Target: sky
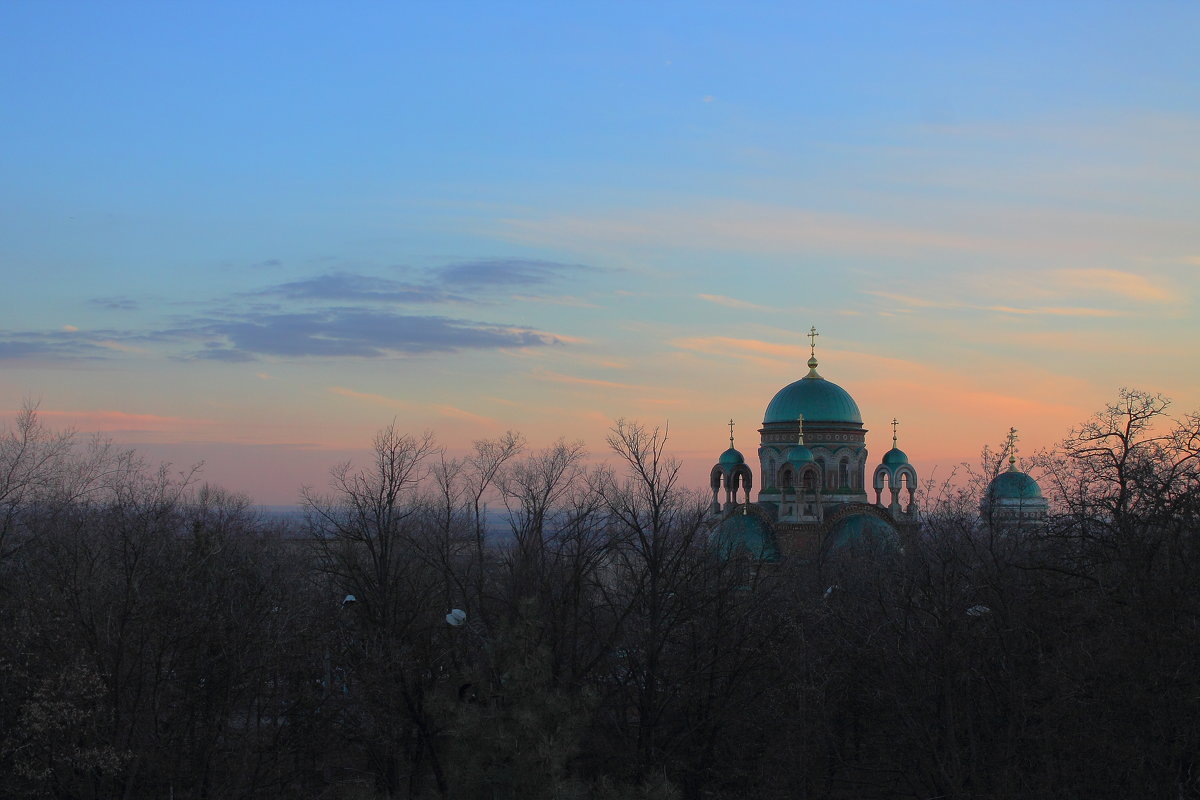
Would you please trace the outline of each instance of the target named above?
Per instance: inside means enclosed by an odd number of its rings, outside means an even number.
[[[689,484],[702,487],[735,419],[737,447],[751,456],[766,405],[778,389],[805,374],[811,325],[823,374],[858,400],[875,457],[890,447],[891,419],[922,478],[942,476],[1018,427],[1024,454],[1052,444],[1128,386],[1167,394],[1178,413],[1200,408],[1200,320],[1200,5],[1191,2],[601,3],[11,2],[0,4],[0,408],[6,420],[31,399],[49,425],[96,432],[180,468],[203,461],[203,478],[270,504],[295,504],[301,486],[325,487],[330,465],[360,456],[379,427],[433,431],[451,455],[513,429],[536,447],[578,438],[599,458],[607,431],[620,417],[666,427]]]

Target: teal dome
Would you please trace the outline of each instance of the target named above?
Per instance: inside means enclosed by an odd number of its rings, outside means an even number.
[[[883,456],[882,463],[886,466],[899,466],[909,464],[908,456],[902,451],[894,447]]]
[[[829,533],[827,541],[829,549],[836,549],[857,546],[868,546],[880,549],[895,549],[899,543],[896,529],[880,518],[870,514],[853,514],[838,521]]]
[[[802,466],[814,462],[814,456],[811,450],[803,444],[798,444],[789,449],[787,459],[790,464],[797,466]]]
[[[713,534],[713,542],[720,556],[728,558],[743,550],[752,558],[757,560],[774,561],[779,560],[779,553],[774,536],[768,524],[756,514],[745,514],[738,512],[727,518],[718,525]]]
[[[1040,487],[1036,481],[1027,474],[1013,468],[999,474],[989,485],[987,492],[988,497],[994,500],[1021,500],[1042,499],[1043,497]]]
[[[719,464],[723,466],[737,466],[745,463],[745,458],[739,451],[731,447],[722,453],[719,458]]]
[[[802,415],[805,422],[833,422],[862,423],[860,411],[851,395],[839,386],[814,374],[808,376],[792,383],[777,392],[766,409],[764,423],[794,423]]]

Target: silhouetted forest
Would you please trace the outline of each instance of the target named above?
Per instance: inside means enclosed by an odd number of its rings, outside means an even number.
[[[980,469],[923,493],[923,528],[898,551],[845,550],[814,561],[763,564],[716,558],[709,546],[705,496],[681,486],[664,431],[619,421],[606,444],[617,467],[597,466],[578,442],[532,450],[515,434],[477,442],[470,457],[450,459],[431,436],[386,428],[374,439],[370,462],[333,466],[329,487],[303,491],[303,525],[258,517],[248,498],[151,465],[103,440],[50,430],[27,408],[0,440],[0,794],[9,798],[1084,798],[1200,797],[1200,416],[1173,417],[1161,396],[1123,390],[1115,402],[1030,462],[1053,507],[1046,524],[990,525],[977,516],[981,491],[1002,460],[989,450]],[[483,505],[504,507],[512,530],[505,547],[489,543]]]

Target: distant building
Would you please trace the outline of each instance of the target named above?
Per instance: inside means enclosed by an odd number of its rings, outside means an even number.
[[[980,503],[981,517],[985,523],[1003,526],[1040,524],[1047,516],[1048,502],[1043,495],[1040,486],[1032,477],[1016,468],[1015,447],[1015,429],[1011,429],[1009,440],[1009,465],[1007,470],[999,473],[989,484]]]
[[[772,561],[791,556],[810,558],[851,545],[896,548],[918,526],[919,512],[915,498],[918,476],[907,455],[897,447],[897,421],[893,419],[892,447],[867,477],[868,454],[860,409],[849,392],[818,374],[814,340],[819,335],[813,327],[809,333],[811,345],[808,374],[780,389],[766,406],[758,451],[760,486],[757,501],[750,500],[756,477],[742,453],[734,447],[733,425],[730,421],[730,447],[720,455],[710,474],[713,543],[726,557],[741,553],[755,559]],[[1047,505],[1034,479],[1016,469],[1012,458],[1009,470],[993,480],[983,501],[984,519],[1042,519]]]

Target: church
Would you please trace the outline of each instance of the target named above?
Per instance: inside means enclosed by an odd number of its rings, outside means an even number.
[[[765,408],[758,449],[759,498],[752,500],[756,472],[734,445],[733,424],[730,420],[730,445],[710,471],[712,539],[719,552],[727,556],[742,553],[758,560],[773,561],[791,557],[814,560],[827,552],[853,546],[896,548],[918,529],[920,517],[916,496],[918,475],[905,452],[897,447],[898,420],[892,419],[892,446],[867,476],[869,460],[862,415],[855,399],[843,388],[819,374],[816,353],[816,327],[810,329],[809,373],[779,390]],[[982,519],[1034,524],[1045,517],[1047,504],[1035,479],[1017,469],[1013,452],[1015,429],[1009,437],[1009,468],[991,481],[980,504]]]

